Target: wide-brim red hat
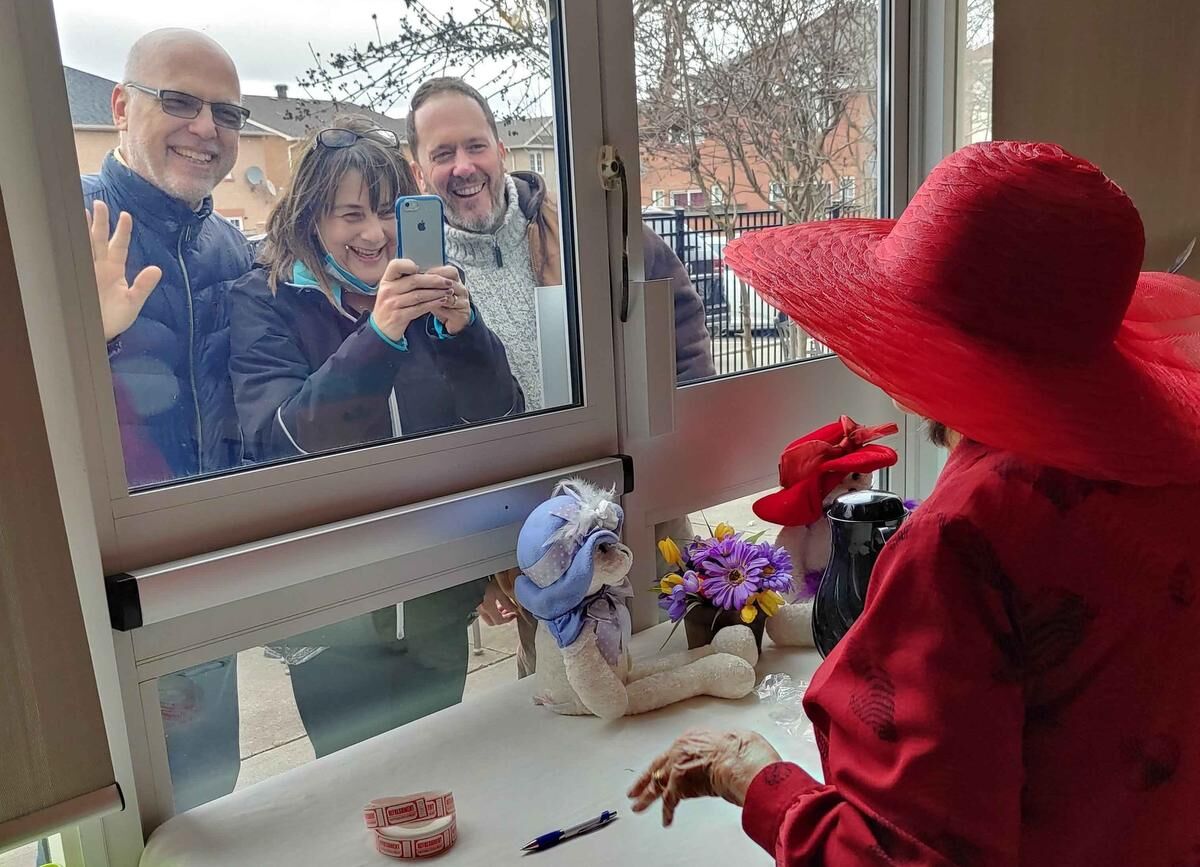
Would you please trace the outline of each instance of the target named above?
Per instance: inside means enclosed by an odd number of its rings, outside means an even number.
[[[970,439],[1090,478],[1145,485],[1200,482],[1200,283],[1174,274],[1140,272],[1145,238],[1140,217],[1126,194],[1093,165],[1049,143],[992,142],[961,149],[936,167],[898,220],[847,219],[795,225],[748,234],[728,244],[725,261],[768,301],[837,353],[848,366],[911,410],[943,423]]]

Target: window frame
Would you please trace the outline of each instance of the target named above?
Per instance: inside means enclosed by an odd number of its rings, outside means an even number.
[[[705,199],[704,190],[697,188],[691,188],[684,190],[672,190],[670,196],[670,203],[672,208],[682,208],[685,210],[699,210],[705,207]],[[702,199],[701,205],[692,205],[692,198],[698,196]],[[685,197],[685,205],[679,205],[675,199],[680,196]]]

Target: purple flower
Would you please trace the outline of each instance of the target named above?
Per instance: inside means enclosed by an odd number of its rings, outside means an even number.
[[[734,538],[728,538],[724,541],[713,538],[697,539],[687,545],[686,555],[690,564],[697,565],[716,554],[717,552],[730,549]]]
[[[804,575],[800,591],[797,595],[797,600],[802,601],[814,598],[818,591],[823,575],[822,570],[809,570]]]
[[[659,607],[665,610],[672,621],[677,622],[685,615],[688,604],[688,599],[682,585],[676,585],[669,596],[661,596],[658,602]]]
[[[696,564],[705,577],[700,591],[717,606],[729,610],[739,610],[744,607],[751,596],[759,591],[762,571],[769,563],[756,545],[735,536],[718,542],[703,561]]]
[[[761,556],[767,559],[768,565],[763,568],[760,584],[763,590],[773,590],[783,593],[789,593],[793,588],[793,573],[794,569],[789,552],[781,546],[775,546],[766,542],[762,542],[757,545]]]
[[[699,576],[693,571],[687,571],[683,577],[683,582],[672,587],[670,595],[660,597],[658,605],[667,612],[671,620],[677,622],[685,615],[688,605],[699,595],[701,584]]]

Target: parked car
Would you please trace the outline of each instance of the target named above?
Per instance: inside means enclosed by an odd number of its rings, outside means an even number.
[[[647,207],[643,212],[646,224],[661,237],[680,259],[704,305],[710,330],[726,315],[728,309],[724,290],[725,274],[722,259],[724,238],[706,233],[685,231],[681,244],[676,237],[673,213]]]
[[[770,306],[751,289],[749,293],[749,322],[752,334],[775,334],[788,317],[784,314]],[[726,284],[729,288],[729,305],[728,326],[725,333],[730,334],[742,333],[744,326],[742,304],[742,284],[731,272],[727,272]]]

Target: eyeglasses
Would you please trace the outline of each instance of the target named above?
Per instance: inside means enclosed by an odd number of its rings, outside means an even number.
[[[341,148],[353,146],[359,139],[367,138],[391,148],[399,148],[399,138],[395,132],[378,127],[361,132],[343,128],[327,128],[319,131],[316,138],[317,143],[328,148]]]
[[[227,129],[239,130],[244,127],[251,114],[250,110],[240,105],[223,102],[210,102],[190,94],[173,90],[159,90],[132,82],[126,82],[124,86],[152,96],[159,100],[162,110],[168,115],[188,119],[193,119],[199,116],[204,105],[210,106],[214,124]]]

